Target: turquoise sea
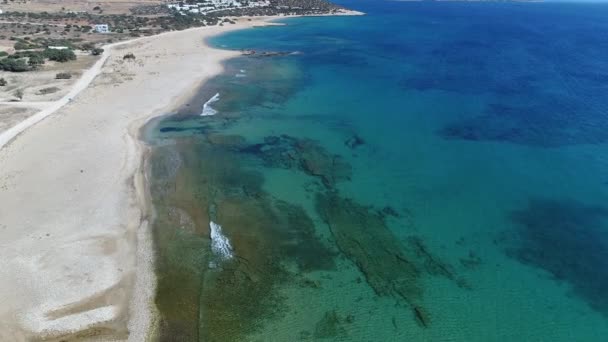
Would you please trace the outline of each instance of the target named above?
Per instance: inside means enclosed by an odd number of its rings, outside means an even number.
[[[154,226],[159,281],[156,302],[162,316],[157,324],[163,341],[608,341],[608,57],[608,4],[574,3],[494,3],[410,2],[358,0],[342,4],[368,13],[361,17],[292,18],[279,21],[287,25],[236,31],[213,39],[210,44],[225,49],[254,49],[258,53],[227,61],[225,73],[205,84],[190,102],[145,127],[146,139],[153,149],[149,162],[150,188],[157,216]],[[280,52],[262,57],[261,52]]]

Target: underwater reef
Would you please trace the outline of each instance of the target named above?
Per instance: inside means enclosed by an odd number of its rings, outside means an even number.
[[[156,303],[161,315],[159,326],[161,340],[170,341],[177,337],[183,340],[238,341],[261,328],[266,320],[281,314],[286,308],[279,289],[285,286],[319,288],[320,284],[305,277],[308,272],[336,270],[336,258],[342,254],[360,271],[367,283],[377,296],[392,298],[412,313],[412,319],[422,327],[429,327],[432,315],[425,307],[423,279],[428,276],[444,277],[463,289],[470,288],[451,266],[432,253],[419,237],[412,236],[403,241],[397,238],[387,225],[387,218],[399,220],[402,215],[391,207],[377,208],[362,205],[339,194],[336,184],[349,181],[353,170],[342,156],[331,153],[316,141],[284,135],[265,137],[262,142],[250,143],[243,136],[211,132],[207,134],[178,139],[175,144],[156,147],[151,158],[151,189],[158,218],[154,224],[154,237],[158,252],[157,274],[159,282]],[[275,198],[263,189],[264,175],[255,169],[260,167],[291,169],[310,176],[320,186],[311,188],[315,210],[332,233],[330,239],[321,238],[309,213],[301,206]],[[353,318],[329,311],[319,322],[311,336],[321,338],[346,335],[344,325],[352,323]],[[209,225],[219,227],[226,238],[227,255],[215,255]]]
[[[592,205],[569,199],[558,200],[539,198],[530,199],[526,207],[511,213],[510,218],[516,227],[516,234],[512,246],[506,249],[507,254],[524,264],[544,270],[556,280],[568,284],[573,294],[584,301],[593,309],[608,317],[608,240],[606,236],[608,229],[608,208],[596,205]]]
[[[458,287],[469,288],[465,281],[457,276],[452,266],[444,262],[430,252],[419,237],[410,237],[403,245],[387,226],[383,215],[372,208],[366,207],[331,192],[325,194],[318,194],[316,199],[317,209],[323,219],[329,226],[337,246],[344,255],[354,263],[364,276],[366,281],[378,296],[385,296],[394,298],[397,302],[409,306],[417,322],[423,327],[429,326],[431,322],[430,315],[425,308],[423,300],[424,289],[421,281],[424,276],[441,276],[453,281]]]
[[[535,103],[514,105],[496,104],[488,105],[482,114],[474,117],[462,119],[448,124],[438,131],[439,135],[447,139],[458,139],[474,141],[497,141],[536,147],[551,148],[573,145],[588,144],[600,144],[608,141],[608,118],[604,115],[598,115],[589,105],[572,100],[561,98],[548,97],[538,99]]]
[[[203,141],[193,140],[173,146],[157,148],[152,159],[156,161],[151,166],[155,204],[159,219],[155,222],[154,235],[159,254],[157,270],[159,284],[156,303],[161,313],[161,340],[172,340],[177,337],[186,340],[206,340],[237,341],[243,332],[255,331],[258,320],[277,314],[281,299],[275,295],[275,287],[292,279],[286,265],[293,265],[302,272],[334,268],[332,251],[317,238],[312,221],[303,209],[295,205],[274,199],[262,190],[263,179],[260,174],[244,168],[238,155],[222,144],[216,145]],[[221,222],[224,233],[228,236],[235,256],[227,260],[220,260],[210,252],[209,221]],[[171,171],[166,166],[176,164],[177,159],[179,166]],[[228,142],[229,137],[217,141]]]

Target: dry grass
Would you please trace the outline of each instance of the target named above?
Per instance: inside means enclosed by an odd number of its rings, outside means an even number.
[[[126,14],[130,13],[129,9],[136,6],[147,5],[155,5],[168,1],[158,0],[103,0],[99,1],[91,0],[16,0],[12,2],[9,0],[8,4],[2,4],[2,9],[8,11],[35,12],[47,12],[86,11],[94,13],[93,8],[99,6],[105,14]]]
[[[0,101],[12,101],[17,100],[15,94],[19,89],[24,93],[22,102],[45,102],[57,100],[66,94],[69,90],[71,86],[80,76],[84,70],[90,68],[94,63],[97,58],[89,55],[81,55],[74,61],[64,63],[48,62],[39,70],[32,72],[13,73],[11,72],[0,72],[0,78],[4,78],[7,82],[6,86],[0,87]],[[59,80],[55,78],[56,74],[61,72],[67,72],[73,75],[72,79],[64,80]],[[51,93],[40,92],[43,89],[52,87],[60,88],[56,91]],[[0,108],[0,113],[4,110]]]
[[[20,122],[24,120],[30,116],[38,112],[38,109],[32,108],[23,108],[13,107],[2,105],[0,107],[0,133]]]
[[[6,51],[10,53],[15,52],[14,47],[15,41],[9,39],[12,37],[23,38],[28,37],[33,40],[37,38],[70,40],[75,40],[76,44],[87,42],[102,45],[106,44],[110,40],[123,40],[128,35],[115,33],[103,34],[93,32],[83,33],[73,29],[66,31],[65,24],[76,25],[87,25],[88,23],[78,19],[63,19],[60,23],[45,21],[38,23],[30,23],[24,24],[20,23],[3,21],[0,16],[0,51]],[[44,32],[48,29],[48,34]]]

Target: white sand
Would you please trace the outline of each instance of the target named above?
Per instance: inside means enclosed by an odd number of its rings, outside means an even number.
[[[19,104],[25,108],[43,110],[0,133],[0,341],[143,341],[153,333],[155,284],[152,247],[148,225],[147,195],[143,170],[145,147],[138,140],[139,129],[152,117],[166,113],[180,102],[189,98],[202,82],[222,71],[221,62],[240,53],[213,49],[202,43],[205,38],[225,31],[269,24],[266,18],[253,18],[250,22],[242,17],[237,24],[193,29],[109,45],[101,59],[76,82],[69,93],[56,102]],[[122,56],[130,51],[137,57],[136,61],[124,61]],[[359,15],[353,11],[343,11],[342,15]]]
[[[16,138],[6,144],[13,136],[4,135],[0,143],[0,199],[0,341],[23,341],[41,338],[52,340],[144,340],[152,317],[151,301],[154,290],[150,241],[144,209],[144,181],[140,172],[143,148],[135,135],[148,118],[164,113],[180,101],[189,97],[200,83],[221,72],[221,61],[239,53],[212,49],[203,44],[203,39],[220,32],[260,24],[260,18],[249,21],[241,19],[237,25],[203,28],[165,34],[114,47],[106,51],[106,63],[96,64],[70,93],[71,102],[65,97],[21,125]],[[130,51],[138,58],[135,62],[124,62],[121,56]]]

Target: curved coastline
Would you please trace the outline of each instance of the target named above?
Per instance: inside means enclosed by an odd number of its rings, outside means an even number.
[[[153,252],[147,223],[154,215],[147,203],[145,173],[146,147],[140,139],[140,129],[148,120],[164,113],[190,97],[206,80],[222,72],[222,61],[237,56],[239,52],[214,49],[205,44],[205,38],[232,30],[243,29],[266,23],[269,18],[254,18],[250,21],[240,20],[235,26],[207,27],[172,32],[122,43],[108,49],[107,57],[98,65],[99,71],[79,92],[78,97],[59,106],[48,120],[50,113],[9,139],[0,152],[3,167],[0,171],[0,201],[5,204],[2,210],[2,236],[0,300],[5,304],[0,311],[0,340],[23,341],[37,339],[70,341],[95,336],[104,340],[124,340],[141,341],[150,336],[154,315],[152,302],[154,294]],[[136,62],[124,62],[121,54],[133,52],[137,57]],[[31,211],[26,216],[17,209],[26,207]]]

